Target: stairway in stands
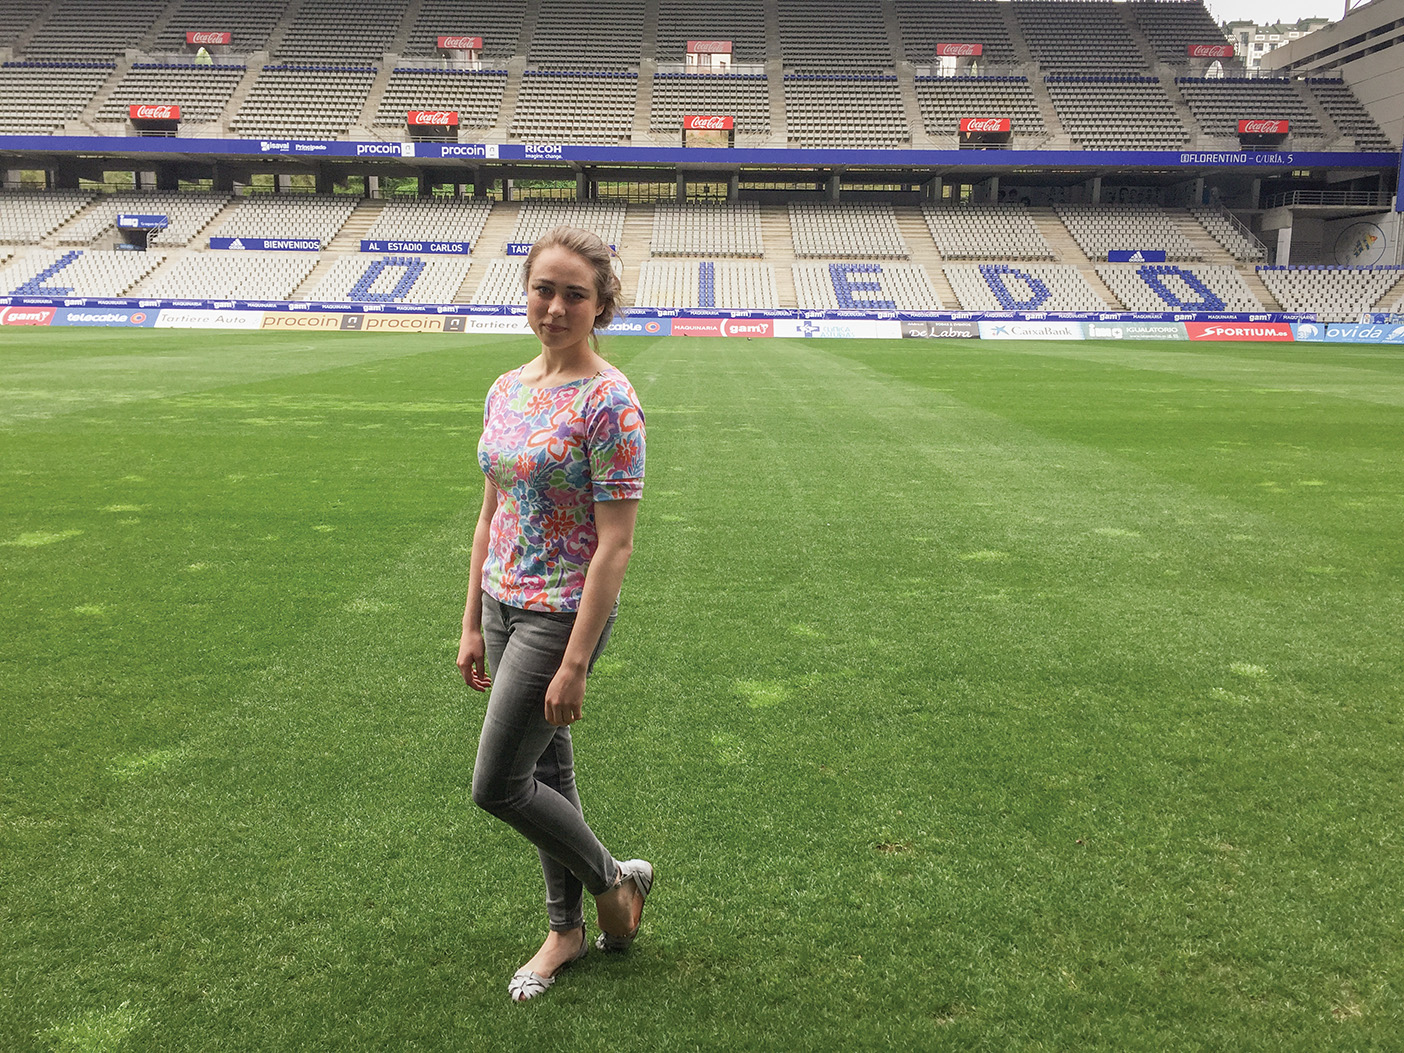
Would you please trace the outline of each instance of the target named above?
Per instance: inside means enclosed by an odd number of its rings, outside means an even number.
[[[505,247],[517,225],[521,204],[516,202],[495,202],[476,243],[472,245],[472,264],[463,284],[453,298],[454,303],[472,303],[477,288],[485,278],[489,260],[505,257]]]
[[[765,262],[771,265],[774,272],[778,303],[781,308],[797,308],[797,297],[792,270],[796,261],[787,206],[766,204],[760,207],[760,223]]]
[[[923,266],[941,302],[947,309],[955,311],[961,310],[958,300],[942,268],[943,261],[919,206],[899,206],[894,209],[897,227],[910,252],[910,262]]]

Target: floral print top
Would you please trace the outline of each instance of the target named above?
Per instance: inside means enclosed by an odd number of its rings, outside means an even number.
[[[543,612],[573,612],[579,608],[587,569],[598,544],[593,502],[641,498],[645,458],[645,421],[636,393],[622,372],[610,366],[591,377],[550,388],[531,388],[520,383],[522,366],[499,377],[488,393],[478,454],[480,468],[500,493],[482,574],[483,591],[505,605]]]

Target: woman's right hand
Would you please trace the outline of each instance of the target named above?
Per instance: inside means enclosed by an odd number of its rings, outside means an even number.
[[[491,684],[491,679],[486,671],[485,660],[485,644],[481,630],[465,627],[462,633],[457,661],[457,665],[467,685],[478,691],[485,691]]]

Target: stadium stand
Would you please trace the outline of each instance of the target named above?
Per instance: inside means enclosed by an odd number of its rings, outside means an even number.
[[[982,47],[981,63],[1008,65],[1017,62],[1017,55],[1000,8],[991,0],[896,0],[895,8],[904,55],[908,62],[923,64],[934,61],[938,43],[980,43]]]
[[[0,64],[0,133],[42,135],[60,133],[68,121],[77,119],[116,68],[106,63],[74,62],[61,63],[17,61]]]
[[[641,61],[646,6],[637,0],[596,0],[586,5],[573,0],[539,0],[539,11],[527,52],[528,65],[574,69],[608,67],[623,67],[636,71]]]
[[[1105,0],[1015,0],[1010,5],[1032,56],[1045,72],[1083,74],[1145,70],[1150,64],[1129,30],[1122,13],[1126,5]]]
[[[249,238],[318,239],[325,248],[355,209],[358,199],[348,196],[297,194],[293,195],[259,195],[242,198],[233,214],[226,220],[219,231],[220,237]]]
[[[276,57],[286,63],[351,64],[362,62],[379,63],[392,44],[406,15],[410,0],[355,0],[354,15],[345,0],[305,0],[296,10],[296,15],[276,50]]]
[[[522,26],[526,20],[526,0],[501,0],[469,8],[460,0],[424,0],[409,34],[404,53],[408,55],[437,55],[437,38],[441,36],[473,35],[483,37],[482,58],[508,59],[518,53]]]
[[[847,261],[820,263],[796,263],[792,269],[798,307],[802,309],[932,310],[942,310],[943,306],[927,274],[920,265],[908,263],[872,263]]]
[[[0,0],[0,48],[8,47],[13,48],[42,12],[49,6],[50,0]]]
[[[305,138],[334,138],[345,135],[359,116],[377,72],[374,67],[280,65],[265,65],[230,125],[235,134],[250,138],[297,136]]]
[[[1264,284],[1286,311],[1314,312],[1323,322],[1348,322],[1357,320],[1362,312],[1370,311],[1401,277],[1401,270],[1395,267],[1353,268],[1310,266],[1259,266],[1256,271]]]
[[[691,114],[729,115],[735,117],[735,130],[738,136],[768,136],[770,132],[770,103],[768,81],[764,75],[727,75],[672,73],[658,73],[654,77],[649,126],[652,133],[662,133],[674,137],[680,135],[683,116]]]
[[[998,76],[916,77],[915,88],[926,134],[953,139],[958,137],[960,119],[968,117],[1010,117],[1013,147],[1030,148],[1047,138],[1048,130],[1026,76]]]
[[[891,70],[895,64],[892,45],[887,33],[885,14],[880,0],[777,0],[779,40],[783,65],[789,71],[880,71]]]
[[[1158,78],[1135,75],[1096,76],[1078,75],[1052,75],[1046,78],[1047,89],[1062,126],[1076,142],[1089,149],[1177,149],[1187,142],[1189,135]]]
[[[1103,264],[1096,267],[1097,274],[1128,310],[1158,312],[1186,310],[1249,312],[1263,310],[1262,306],[1242,278],[1231,266],[1216,265],[1120,264]]]
[[[1291,139],[1319,139],[1325,136],[1320,123],[1294,82],[1284,79],[1226,77],[1220,78],[1201,78],[1183,77],[1176,80],[1177,87],[1193,112],[1195,119],[1206,135],[1220,137],[1237,142],[1239,119],[1288,119]]]
[[[451,303],[469,273],[470,261],[464,258],[429,258],[417,256],[378,256],[358,255],[339,258],[308,296],[311,300],[377,303]]]
[[[243,65],[141,64],[132,65],[99,108],[96,119],[101,122],[126,122],[129,118],[129,106],[135,104],[180,105],[183,125],[218,122],[246,72]]]
[[[476,304],[509,305],[524,305],[526,301],[523,283],[523,261],[519,259],[498,259],[487,260],[486,274],[475,291],[471,303]]]
[[[1266,256],[1265,248],[1241,223],[1224,210],[1202,207],[1191,207],[1189,211],[1215,240],[1236,260],[1250,262],[1263,260]]]
[[[95,4],[85,0],[59,0],[46,13],[23,51],[29,60],[114,61],[123,58],[127,49],[138,47],[167,5],[166,0],[126,0],[119,4]]]
[[[148,244],[162,246],[185,246],[229,203],[230,195],[225,193],[187,192],[122,192],[105,195],[97,200],[89,212],[67,227],[58,235],[60,244],[89,245],[115,229],[119,213],[167,215],[169,226],[152,234]]]
[[[92,191],[68,190],[7,190],[0,193],[0,242],[16,244],[37,244],[64,224],[89,204],[95,195]]]
[[[487,129],[496,126],[500,114],[508,75],[506,70],[470,70],[411,68],[396,68],[391,72],[388,84],[379,104],[374,122],[378,126],[405,126],[407,112],[411,110],[450,110],[458,112],[459,129]]]
[[[625,205],[609,203],[533,202],[529,201],[522,204],[511,239],[515,243],[531,243],[557,225],[570,225],[592,231],[609,245],[617,247],[623,241],[623,230],[626,213]]]
[[[1133,0],[1125,6],[1128,13],[1150,42],[1158,61],[1167,65],[1183,66],[1188,64],[1187,44],[1222,43],[1224,34],[1201,0]]]
[[[510,137],[518,139],[600,143],[627,140],[632,136],[638,88],[638,72],[589,71],[525,70],[510,127]]]
[[[726,3],[698,3],[693,0],[658,0],[657,28],[655,50],[657,60],[661,62],[681,62],[685,60],[687,40],[730,40],[733,46],[732,55],[733,62],[760,63],[767,59],[765,9],[761,0],[732,0]]]
[[[788,141],[799,147],[823,147],[889,148],[908,144],[911,136],[897,76],[888,74],[853,76],[836,74],[786,73],[783,82]]]
[[[949,259],[1007,259],[1016,260],[1053,259],[1055,255],[1025,207],[1012,205],[961,204],[940,206],[923,205],[922,212],[935,244],[943,257]]]
[[[223,298],[284,301],[291,299],[295,291],[316,266],[320,258],[317,253],[234,252],[213,254],[191,254],[175,260],[147,281],[140,291],[143,296],[176,299],[202,299],[213,295]]]
[[[688,261],[648,260],[641,264],[634,304],[639,307],[763,309],[780,307],[773,265],[759,262],[692,260]]]
[[[1176,226],[1167,212],[1155,205],[1054,205],[1056,213],[1087,257],[1093,260],[1106,260],[1110,250],[1164,250],[1168,260],[1198,260],[1202,255]]]
[[[10,295],[115,297],[125,295],[144,277],[164,261],[164,256],[156,253],[88,250],[29,250],[0,272],[0,291]]]
[[[650,249],[652,256],[760,257],[764,255],[761,230],[759,205],[752,203],[734,204],[658,204],[654,206],[653,228]]]
[[[265,50],[274,28],[288,10],[287,0],[180,0],[179,5],[158,29],[152,48],[153,52],[179,54],[187,51],[186,32],[229,31],[233,37],[227,48],[229,52],[242,55]]]
[[[1350,88],[1341,79],[1308,78],[1305,82],[1307,90],[1320,104],[1341,134],[1354,138],[1356,149],[1365,150],[1377,150],[1393,152],[1395,147],[1369,114]]]
[[[1029,263],[1017,265],[1003,264],[948,264],[943,270],[963,309],[994,311],[1106,311],[1107,306],[1079,271],[1071,265]]]
[[[365,235],[366,239],[384,239],[465,242],[476,245],[492,209],[490,201],[465,201],[448,198],[392,198],[386,200],[378,216]]]
[[[908,258],[910,250],[900,234],[892,206],[886,203],[870,203],[847,205],[792,203],[788,208],[795,257]]]

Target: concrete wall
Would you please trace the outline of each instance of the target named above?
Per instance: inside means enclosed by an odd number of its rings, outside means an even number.
[[[1296,75],[1325,76],[1339,73],[1347,82],[1389,138],[1398,146],[1404,134],[1404,92],[1399,88],[1404,82],[1404,28],[1396,27],[1362,42],[1351,44],[1352,40],[1404,19],[1404,0],[1376,0],[1352,11],[1342,20],[1281,47],[1264,57],[1263,66]],[[1343,63],[1363,47],[1381,47],[1385,49]]]

